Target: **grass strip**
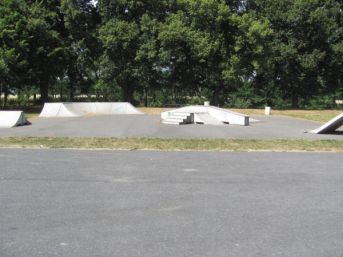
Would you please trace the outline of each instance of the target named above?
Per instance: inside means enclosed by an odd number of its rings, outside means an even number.
[[[341,111],[343,110],[272,110],[272,115],[279,115],[293,118],[297,118],[312,121],[321,122],[319,123],[324,123],[328,121],[343,112]],[[235,111],[243,113],[247,115],[264,115],[264,110],[260,109],[232,109]]]
[[[21,148],[66,149],[100,149],[133,150],[150,150],[173,151],[241,151],[245,152],[252,151],[298,152],[343,152],[343,141],[337,140],[289,140],[285,139],[269,140],[219,139],[169,139],[147,138],[89,138],[61,137],[5,137],[0,139],[0,148]]]

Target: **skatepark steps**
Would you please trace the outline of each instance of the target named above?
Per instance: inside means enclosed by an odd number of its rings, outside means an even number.
[[[162,119],[162,123],[165,124],[174,125],[189,124],[194,122],[194,114],[190,113],[175,112],[171,112],[168,116]]]

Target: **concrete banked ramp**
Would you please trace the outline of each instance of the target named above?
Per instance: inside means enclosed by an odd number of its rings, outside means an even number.
[[[144,114],[139,111],[133,106],[129,103],[125,102],[99,102],[79,103],[75,103],[71,102],[69,103],[45,103],[42,112],[40,113],[40,117],[79,117],[89,115],[104,115],[125,114]]]
[[[20,126],[29,124],[29,123],[25,117],[25,116],[24,112],[20,111],[0,111],[0,128],[11,128],[16,126]]]
[[[215,125],[228,124],[247,126],[249,126],[250,122],[254,122],[257,120],[251,119],[245,115],[220,108],[212,106],[205,106],[197,105],[195,106],[190,106],[179,108],[174,110],[161,113],[162,123],[167,124],[176,124],[174,125],[189,123],[195,123]],[[192,118],[190,119],[184,118],[184,123],[179,117],[183,117],[183,114],[187,114]]]
[[[330,133],[333,132],[339,128],[343,125],[343,113],[341,113],[341,114],[332,119],[320,127],[314,130],[309,131],[309,133],[320,134]]]

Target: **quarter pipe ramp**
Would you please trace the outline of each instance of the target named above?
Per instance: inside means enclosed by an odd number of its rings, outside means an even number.
[[[25,117],[24,112],[20,111],[0,111],[0,128],[11,128],[16,126],[20,126],[29,124],[29,123]]]
[[[133,106],[129,103],[125,102],[101,102],[79,103],[74,103],[45,103],[42,111],[39,116],[42,117],[77,117],[89,115],[105,115],[126,114],[144,114],[138,110]]]
[[[316,129],[309,131],[309,133],[320,134],[324,134],[333,132],[343,125],[343,113],[341,113],[341,114],[332,119],[320,127]]]

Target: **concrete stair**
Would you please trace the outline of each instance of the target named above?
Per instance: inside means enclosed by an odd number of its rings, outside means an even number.
[[[161,122],[164,124],[175,125],[187,124],[194,123],[194,115],[193,113],[179,112],[173,112],[169,114],[167,118],[162,120]]]

